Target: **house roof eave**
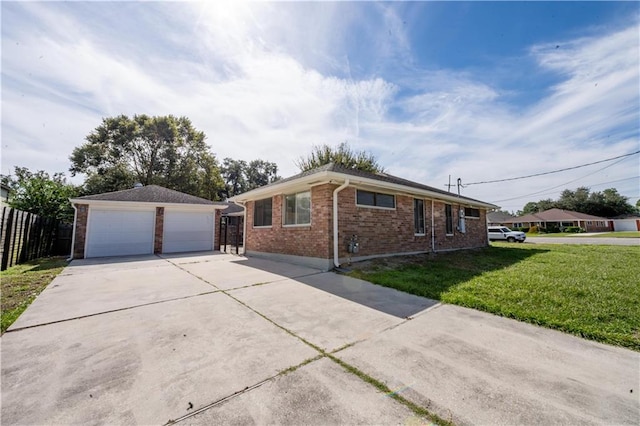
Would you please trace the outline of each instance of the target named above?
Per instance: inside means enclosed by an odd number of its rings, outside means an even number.
[[[498,209],[499,206],[492,204],[453,194],[449,195],[401,184],[363,177],[332,171],[320,171],[320,172],[301,177],[296,179],[283,182],[281,184],[275,183],[271,185],[255,189],[239,195],[229,198],[230,201],[237,202],[245,202],[279,194],[285,192],[293,192],[297,188],[301,189],[307,187],[327,183],[341,184],[348,179],[350,182],[350,186],[364,186],[372,188],[386,190],[418,196],[476,207],[480,207],[488,209]]]

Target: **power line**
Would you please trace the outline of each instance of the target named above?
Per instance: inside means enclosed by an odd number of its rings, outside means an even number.
[[[523,179],[540,176],[557,173],[561,172],[580,168],[601,163],[634,155],[640,153],[640,151],[636,151],[631,153],[630,153],[606,159],[594,162],[584,164],[576,166],[551,171],[538,173],[525,176],[487,181],[468,183],[467,182],[464,186],[494,183],[510,181]]]
[[[630,154],[621,157],[624,157],[613,163],[599,169],[593,172],[587,174],[580,177],[556,186],[525,195],[496,201],[492,201],[495,203],[514,200],[524,198],[535,195],[538,195],[545,192],[565,186],[571,183],[573,183],[584,178],[595,174],[599,172],[615,165],[625,160]]]
[[[509,201],[521,198],[525,198],[532,195],[539,195],[537,196],[552,194],[558,192],[555,190],[550,190],[558,187],[553,187],[548,190],[544,190],[531,194],[519,197],[511,198],[506,200],[494,201],[493,202]],[[632,177],[617,180],[585,185],[591,188],[608,184],[615,183],[640,178],[640,175]],[[562,186],[566,184],[560,185]],[[629,197],[632,198],[634,197]]]

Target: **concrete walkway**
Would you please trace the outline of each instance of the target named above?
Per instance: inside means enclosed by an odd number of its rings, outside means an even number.
[[[187,254],[160,258],[155,256],[75,261],[58,276],[2,338],[2,424],[165,424],[171,421],[188,424],[417,424],[426,420],[331,360],[328,353],[382,382],[407,399],[459,424],[535,424],[564,423],[637,424],[640,420],[640,354],[467,309],[450,306],[342,276],[278,262],[220,254]]]

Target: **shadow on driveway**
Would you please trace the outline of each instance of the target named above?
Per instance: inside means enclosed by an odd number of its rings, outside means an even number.
[[[296,281],[337,296],[399,318],[407,318],[439,303],[438,301],[410,294],[393,289],[376,285],[365,281],[331,272],[297,278]]]

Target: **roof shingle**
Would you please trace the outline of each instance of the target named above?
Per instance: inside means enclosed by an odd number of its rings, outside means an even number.
[[[332,172],[384,182],[405,186],[409,188],[413,188],[432,192],[450,196],[456,195],[447,191],[422,184],[385,173],[372,173],[345,167],[341,165],[333,163],[329,163],[320,167],[300,173],[296,175],[274,182],[259,188],[260,189],[285,183],[308,176],[323,172]],[[473,202],[485,203],[485,202],[467,197],[460,196],[460,200],[467,200]]]
[[[135,202],[160,203],[183,204],[212,205],[223,205],[226,203],[214,202],[209,200],[173,190],[156,185],[149,185],[136,188],[106,193],[85,196],[76,198],[80,200]]]

